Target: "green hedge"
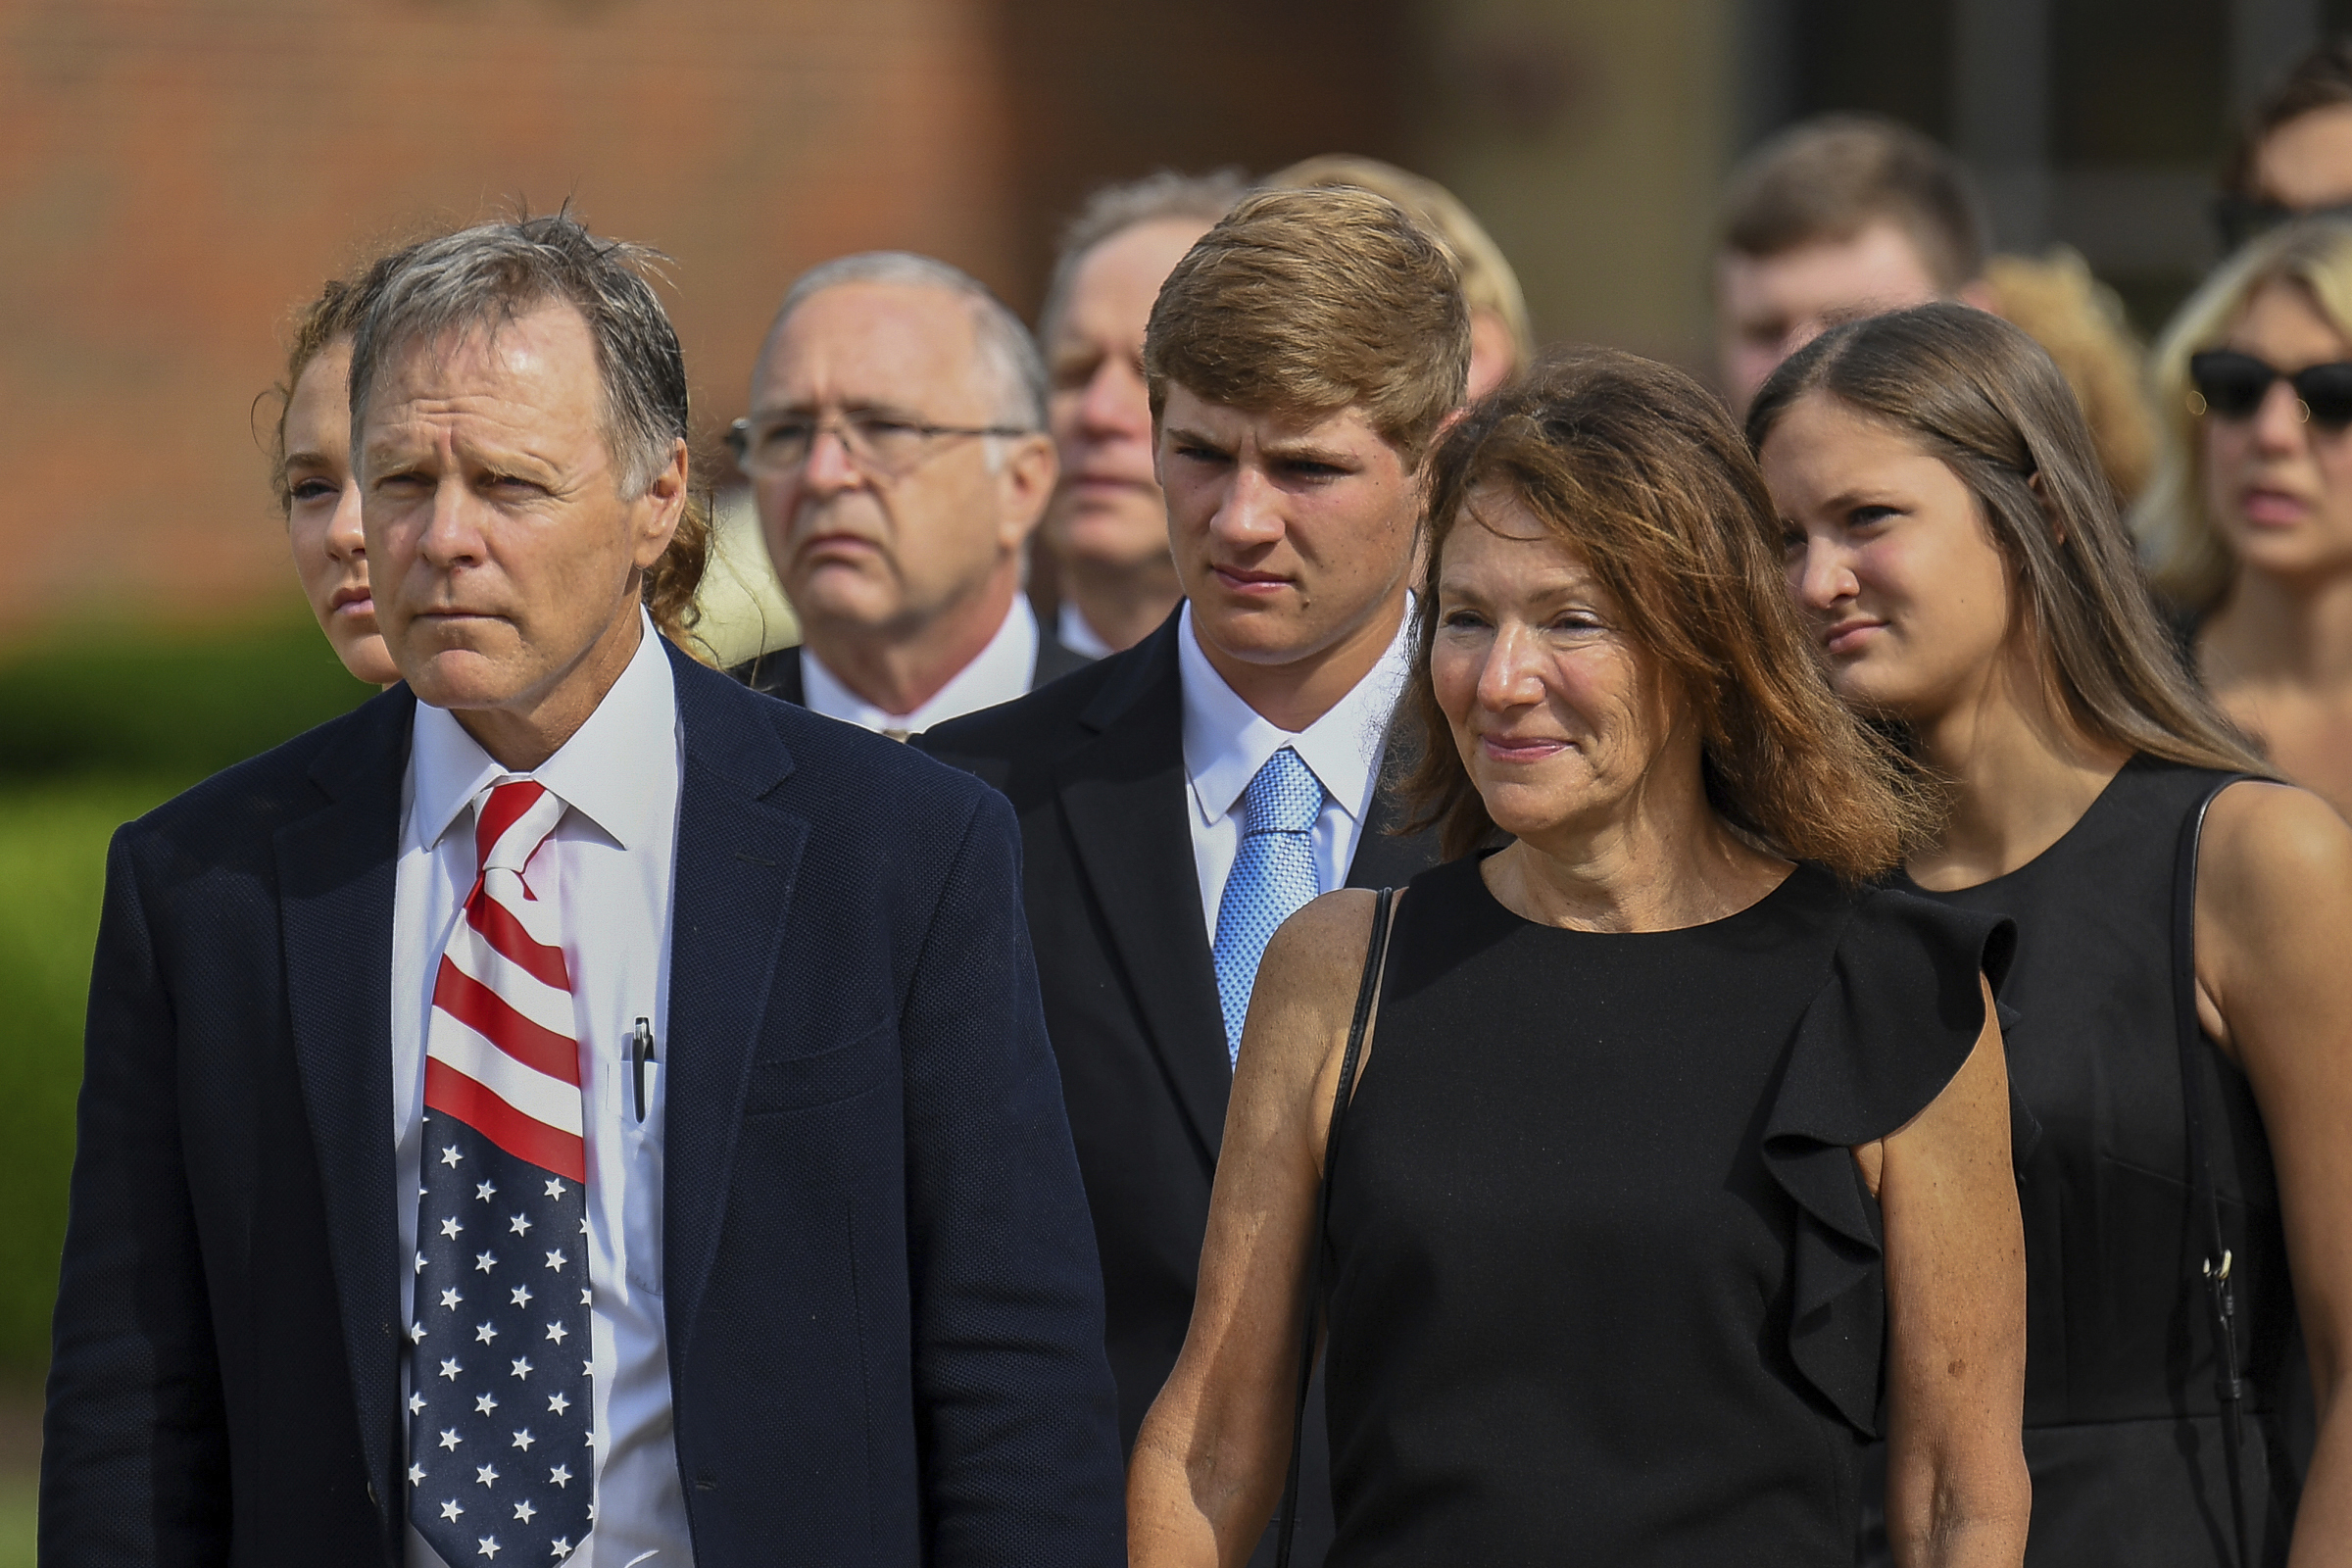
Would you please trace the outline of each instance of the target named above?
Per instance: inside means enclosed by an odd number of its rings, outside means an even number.
[[[101,627],[32,645],[0,662],[0,779],[12,780],[110,772],[193,782],[350,709],[371,693],[343,670],[315,625],[305,618],[177,637]]]
[[[0,1381],[22,1388],[35,1383],[45,1368],[80,1070],[80,1043],[107,845],[115,828],[206,775],[346,710],[370,693],[344,673],[313,624],[275,622],[185,636],[78,633],[21,648],[0,663]]]

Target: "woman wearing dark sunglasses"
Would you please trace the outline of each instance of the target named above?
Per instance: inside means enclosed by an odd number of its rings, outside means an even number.
[[[2038,1128],[2015,1139],[2028,1280],[2024,1447],[2034,1487],[2028,1568],[2237,1568],[2287,1562],[2352,1563],[2352,828],[2316,795],[2275,783],[2184,672],[2143,585],[2080,409],[2045,353],[2010,324],[1959,305],[1932,305],[1836,327],[1783,365],[1752,405],[1747,425],[1780,518],[1788,582],[1840,696],[1898,735],[1942,808],[1936,830],[1906,855],[1903,889],[1964,911],[2012,917],[2019,946],[1999,1000],[2017,1015],[2005,1038],[2014,1095]],[[2281,1396],[2299,1316],[2318,1396],[2321,1434],[2300,1499]]]
[[[2259,741],[2278,769],[2352,813],[2352,224],[2313,220],[2273,231],[2235,257],[2183,307],[2159,349],[2154,371],[2174,448],[2134,518],[2156,583],[2191,635],[2196,667],[2224,710]]]

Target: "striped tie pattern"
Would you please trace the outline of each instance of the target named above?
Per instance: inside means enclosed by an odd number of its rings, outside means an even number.
[[[1326,793],[1319,779],[1295,750],[1286,747],[1275,753],[1253,777],[1243,798],[1243,838],[1222,893],[1212,953],[1229,1045],[1229,1063],[1236,1063],[1246,1016],[1263,952],[1281,923],[1321,892],[1310,833],[1325,805]]]
[[[586,1152],[574,1004],[558,910],[528,888],[524,868],[564,816],[564,803],[532,780],[494,783],[479,800],[474,826],[478,872],[437,971],[425,1049],[423,1139],[409,1400],[410,1521],[448,1564],[560,1561],[571,1555],[594,1523],[594,1469],[585,1200]]]

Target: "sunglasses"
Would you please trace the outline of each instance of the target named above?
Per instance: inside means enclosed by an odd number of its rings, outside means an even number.
[[[2288,375],[2256,357],[2237,351],[2219,350],[2193,354],[2189,366],[2191,413],[2234,419],[2248,418],[2257,411],[2275,381],[2285,379],[2297,394],[2304,418],[2333,432],[2352,424],[2352,361],[2314,365]]]

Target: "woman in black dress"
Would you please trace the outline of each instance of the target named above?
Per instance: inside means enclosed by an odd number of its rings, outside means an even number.
[[[1337,892],[1303,908],[1273,939],[1252,999],[1218,1170],[1195,1315],[1178,1366],[1143,1427],[1130,1475],[1131,1561],[1151,1565],[1242,1563],[1282,1492],[1309,1278],[1327,1281],[1328,1407],[1338,1532],[1330,1565],[1850,1563],[1863,1443],[1884,1430],[1893,1448],[1897,1521],[1911,1564],[2016,1564],[2029,1504],[2018,1442],[2023,1288],[2000,1037],[1984,975],[2006,960],[2007,923],[1859,884],[1895,862],[1910,816],[1886,751],[1835,702],[1782,590],[1762,482],[1719,402],[1683,374],[1629,356],[1593,352],[1557,364],[1476,407],[1434,456],[1416,676],[1399,715],[1419,753],[1404,792],[1456,856],[1398,897],[1372,1027],[1325,1160],[1378,901],[1370,892]],[[1329,1179],[1329,1230],[1318,1239],[1318,1181]]]
[[[2018,1162],[2030,1288],[2025,1446],[2035,1488],[2029,1562],[2082,1568],[2283,1563],[2331,1563],[2352,1562],[2352,1401],[2341,1397],[2352,1272],[2352,830],[2319,798],[2258,777],[2266,770],[2181,672],[2144,588],[2079,411],[2045,354],[2007,323],[1962,307],[1931,306],[1840,326],[1792,358],[1757,397],[1747,424],[1781,514],[1789,580],[1842,697],[1895,726],[1947,796],[1943,823],[1907,860],[1905,886],[1949,910],[2013,916],[2020,948],[2000,1000],[2017,1012],[2007,1048],[2016,1093],[2040,1129]],[[2278,1417],[2298,1306],[2322,1419],[2298,1521],[2293,1459]],[[2243,1381],[2235,1400],[2216,1388],[2225,1345]],[[2230,1320],[2221,1322],[2206,1263],[2225,1276]]]

